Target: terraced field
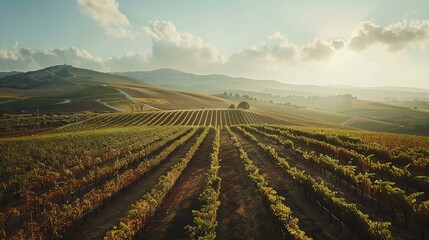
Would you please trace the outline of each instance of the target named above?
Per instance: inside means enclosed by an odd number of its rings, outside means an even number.
[[[427,239],[429,234],[429,157],[428,138],[411,136],[380,135],[376,143],[366,132],[299,127],[277,124],[237,124],[241,121],[251,123],[259,116],[245,111],[198,110],[194,111],[171,111],[143,114],[125,114],[103,115],[83,123],[85,131],[50,132],[32,136],[0,139],[0,152],[5,153],[1,162],[0,209],[0,239],[231,239]],[[391,149],[392,141],[399,147]],[[214,122],[216,126],[205,126]]]

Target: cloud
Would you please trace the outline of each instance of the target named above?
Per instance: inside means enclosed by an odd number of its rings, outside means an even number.
[[[160,68],[174,68],[186,71],[201,72],[212,70],[220,66],[224,60],[217,48],[200,38],[188,33],[179,32],[171,21],[152,21],[149,25],[142,30],[152,39],[153,46],[151,53],[135,53],[131,52],[125,55],[117,57],[111,57],[104,61],[100,58],[92,55],[84,49],[75,47],[67,48],[38,50],[13,47],[7,48],[0,48],[0,71],[17,70],[24,71],[37,69],[53,65],[66,63],[78,67],[82,67],[108,71],[132,71],[153,69]],[[107,24],[109,20],[103,20]],[[101,15],[96,17],[101,19]]]
[[[360,52],[375,44],[385,45],[388,49],[388,50],[393,52],[401,50],[410,44],[417,43],[429,40],[429,20],[419,21],[410,21],[404,20],[403,22],[392,24],[386,27],[382,27],[378,25],[373,21],[366,21],[359,24],[354,31],[352,36],[349,40],[349,46],[353,51]]]
[[[317,39],[310,43],[309,43],[302,48],[302,55],[303,60],[311,60],[320,61],[324,60],[326,61],[330,59],[335,53],[336,51],[336,47],[339,48],[341,44],[337,39],[335,42],[329,42],[324,40],[318,39]]]
[[[263,69],[279,69],[290,66],[295,66],[304,62],[311,61],[327,61],[334,56],[336,52],[344,47],[344,40],[340,39],[329,41],[320,39],[316,39],[306,44],[296,44],[292,43],[281,33],[277,32],[272,35],[268,36],[268,41],[262,43],[258,46],[251,46],[253,47],[243,49],[231,55],[228,60],[228,63],[236,67],[246,68],[257,67],[257,66]]]
[[[156,20],[149,23],[142,31],[152,40],[152,51],[146,53],[130,52],[124,55],[113,57],[103,60],[84,49],[73,47],[40,50],[24,48],[19,48],[17,43],[10,47],[0,48],[0,71],[10,71],[14,70],[27,71],[64,63],[80,67],[113,72],[147,70],[162,68],[172,68],[184,71],[203,74],[214,73],[265,79],[269,78],[290,79],[298,82],[307,83],[339,80],[334,84],[340,84],[344,79],[350,84],[361,81],[358,77],[365,77],[369,85],[374,78],[396,79],[407,74],[422,82],[426,72],[425,68],[426,58],[425,52],[409,56],[407,52],[391,53],[412,45],[425,42],[428,38],[428,21],[403,22],[385,27],[380,27],[371,21],[360,23],[351,36],[345,36],[348,40],[338,39],[316,38],[306,43],[291,42],[286,36],[279,32],[272,34],[263,42],[236,51],[229,55],[222,55],[216,47],[200,37],[189,33],[179,31],[173,23],[169,21]],[[392,67],[404,65],[409,67],[407,71],[403,70],[391,76],[389,72],[384,70],[387,65]],[[382,45],[386,48],[373,48],[367,51],[363,50],[373,45]],[[110,20],[106,20],[106,25],[111,25]],[[354,51],[365,51],[355,55]],[[414,72],[409,69],[419,69]],[[117,35],[122,34],[120,30]]]
[[[83,12],[91,17],[101,25],[104,29],[106,34],[112,36],[120,38],[124,38],[128,37],[133,38],[134,36],[133,32],[130,29],[130,24],[127,17],[122,13],[118,10],[119,3],[115,0],[76,0],[79,6]]]
[[[268,42],[263,42],[258,46],[254,46],[240,50],[240,51],[231,55],[232,60],[238,60],[242,61],[247,59],[251,61],[261,60],[266,61],[272,60],[284,62],[292,61],[296,56],[299,50],[297,46],[289,42],[281,33],[277,32],[272,35],[268,36]]]
[[[101,58],[92,56],[87,50],[81,48],[71,47],[56,49],[49,49],[41,50],[13,47],[0,48],[0,71],[27,71],[34,70],[60,64],[70,64],[74,66],[81,67],[90,68],[98,70],[105,70],[103,62]]]
[[[345,41],[342,39],[335,39],[337,40],[332,40],[330,43],[333,48],[337,50],[339,50],[343,48],[344,48],[345,44]]]
[[[252,74],[256,74],[256,72],[263,70],[271,71],[270,70],[282,68],[286,65],[293,65],[297,64],[297,56],[299,53],[299,47],[289,41],[280,33],[276,33],[267,37],[269,41],[261,43],[257,46],[252,46],[241,50],[232,54],[228,57],[224,67],[229,74],[239,75],[239,72],[246,71]]]
[[[137,71],[146,70],[148,66],[150,61],[150,57],[148,54],[134,53],[129,53],[121,57],[113,57],[108,59],[105,64],[108,69],[112,72],[133,71]]]
[[[202,39],[191,34],[178,32],[173,22],[157,20],[150,22],[149,26],[143,28],[144,32],[152,39],[153,46],[150,60],[152,65],[163,65],[166,67],[184,67],[188,68],[192,66],[193,68],[203,67],[208,64],[214,64],[222,62],[222,57],[217,48]]]
[[[297,45],[294,44],[288,41],[288,39],[282,34],[278,32],[268,36],[268,40],[270,40],[266,43],[262,43],[259,49],[260,52],[266,57],[281,61],[287,61],[291,60],[297,55],[299,50]]]
[[[317,39],[304,45],[298,45],[291,42],[282,34],[278,32],[268,36],[267,41],[255,46],[245,48],[226,57],[222,55],[214,45],[210,44],[201,38],[186,32],[179,32],[171,21],[155,20],[142,30],[152,39],[152,53],[138,53],[130,52],[126,55],[111,57],[104,61],[100,58],[92,55],[84,49],[78,48],[71,48],[36,50],[15,47],[0,49],[0,60],[8,63],[1,66],[8,69],[32,70],[53,65],[65,63],[76,66],[117,72],[122,71],[130,71],[147,70],[161,68],[173,68],[185,71],[200,73],[214,72],[239,74],[239,72],[269,70],[276,70],[310,61],[327,61],[340,49],[344,46],[344,41],[340,39],[331,41]],[[104,15],[98,14],[97,19],[104,24],[109,24],[111,20],[101,20]],[[129,22],[119,17],[119,21]]]
[[[16,52],[14,51],[10,51],[9,49],[5,48],[0,48],[0,59],[17,60],[18,58],[18,56]]]

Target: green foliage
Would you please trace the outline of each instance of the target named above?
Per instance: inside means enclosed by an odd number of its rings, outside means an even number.
[[[221,186],[221,180],[218,176],[218,171],[220,167],[218,158],[220,146],[220,128],[216,128],[215,138],[213,144],[213,153],[210,154],[211,159],[211,163],[210,168],[206,174],[207,178],[206,184],[204,189],[202,193],[200,194],[199,199],[202,205],[201,209],[192,211],[193,219],[193,225],[187,225],[184,229],[188,232],[190,239],[215,239],[216,235],[217,220],[216,219],[217,214],[217,210],[220,204],[219,198]]]
[[[248,102],[244,101],[242,101],[242,103],[241,101],[237,107],[238,108],[244,109],[245,110],[250,109],[250,106]]]
[[[203,141],[206,137],[210,129],[211,128],[205,128],[202,134],[197,139],[195,143],[191,147],[183,158],[177,163],[164,175],[159,178],[157,183],[144,196],[134,203],[132,205],[131,210],[137,214],[120,219],[120,228],[109,230],[104,237],[104,239],[121,239],[125,237],[127,239],[133,238],[139,230],[155,212],[159,205],[163,202],[164,198],[173,186],[196,152]],[[185,141],[179,143],[181,146]]]
[[[247,138],[258,145],[263,151],[265,151],[270,158],[277,162],[277,163],[285,173],[289,175],[296,183],[302,185],[306,189],[314,193],[314,194],[318,199],[320,201],[330,208],[332,212],[339,214],[340,219],[360,236],[364,238],[373,239],[390,239],[391,233],[389,229],[390,223],[374,221],[370,220],[368,216],[360,211],[355,204],[347,203],[344,199],[336,196],[336,192],[331,191],[323,182],[319,182],[314,178],[303,171],[289,165],[285,160],[278,155],[274,149],[262,143],[254,136],[243,129],[243,128],[234,126],[233,129],[237,129],[239,131]],[[329,158],[325,158],[325,160],[332,161]],[[353,171],[353,168],[348,170]],[[310,154],[310,155],[314,156],[314,154]]]
[[[282,223],[290,238],[290,239],[301,240],[312,239],[306,235],[304,231],[299,228],[298,223],[299,219],[292,216],[292,212],[289,207],[286,206],[284,202],[284,197],[278,195],[276,190],[269,186],[268,182],[264,178],[259,172],[258,167],[249,159],[247,154],[242,147],[235,135],[228,126],[226,129],[230,135],[235,147],[239,150],[241,158],[250,177],[256,185],[259,192],[266,200],[269,204],[270,209],[273,215]],[[233,129],[242,129],[237,127],[233,127]],[[252,135],[247,134],[248,138]],[[271,151],[272,155],[275,151]],[[242,131],[243,134],[247,132]]]

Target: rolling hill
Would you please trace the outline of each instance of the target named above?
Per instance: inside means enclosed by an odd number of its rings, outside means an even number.
[[[369,89],[352,88],[347,86],[318,86],[285,84],[275,81],[255,80],[217,75],[197,75],[169,69],[162,69],[151,71],[113,74],[78,68],[68,65],[59,65],[31,72],[10,74],[0,78],[0,112],[9,113],[19,113],[52,112],[57,113],[89,111],[94,112],[141,112],[162,110],[227,108],[231,104],[237,105],[240,101],[248,101],[254,111],[299,124],[315,126],[327,126],[337,128],[356,128],[374,131],[383,131],[403,133],[426,134],[429,130],[429,113],[412,105],[404,106],[390,104],[386,101],[375,102],[367,99],[375,98],[380,99],[396,99],[387,96],[410,95],[422,99],[429,95],[425,89],[393,88],[381,89],[377,88]],[[409,103],[426,103],[425,99],[417,102],[409,100]],[[358,94],[361,98],[350,95],[350,93]],[[228,90],[229,94],[219,94]]]
[[[126,77],[79,68],[66,65],[59,65],[35,71],[6,76],[0,79],[0,112],[18,113],[45,112],[78,112],[82,111],[103,112],[131,112],[151,110],[191,109],[228,107],[229,101],[218,97],[205,94],[184,92],[143,85],[141,81]]]
[[[114,74],[128,77],[140,80],[145,84],[189,91],[197,91],[211,93],[220,93],[225,91],[243,93],[265,93],[286,96],[290,95],[307,96],[325,96],[351,94],[357,98],[374,101],[382,101],[388,98],[394,98],[398,100],[411,100],[416,99],[429,100],[429,90],[427,89],[392,87],[378,87],[366,88],[347,86],[328,86],[306,85],[289,84],[283,83],[273,80],[257,80],[245,78],[236,78],[218,74],[200,75],[182,72],[177,70],[169,69],[157,69],[159,70],[115,73]]]
[[[412,133],[429,132],[429,113],[423,108],[428,101],[429,89],[389,87],[360,88],[348,86],[322,86],[286,84],[271,80],[255,80],[243,78],[237,78],[221,75],[198,75],[170,69],[157,69],[159,70],[120,73],[116,74],[141,80],[145,84],[170,88],[180,90],[205,92],[215,94],[236,104],[241,101],[251,101],[251,106],[259,111],[285,118],[289,121],[296,121],[295,117],[310,124],[315,123],[331,124],[374,131],[405,132]],[[403,102],[409,102],[407,106],[399,106]],[[393,99],[391,102],[386,99]]]

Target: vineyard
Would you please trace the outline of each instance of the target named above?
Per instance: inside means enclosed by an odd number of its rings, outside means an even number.
[[[3,114],[0,118],[0,137],[5,136],[21,136],[31,134],[36,132],[40,132],[49,130],[58,127],[69,124],[85,120],[91,117],[91,114],[73,113],[75,114],[44,114],[40,115],[32,114]]]
[[[239,110],[211,109],[213,110],[204,109],[200,110],[182,110],[162,111],[138,113],[104,114],[86,121],[79,126],[84,127],[112,127],[135,126],[160,126],[181,125],[204,126],[218,126],[244,124],[286,124],[286,122],[266,115],[248,111]]]
[[[260,114],[239,110],[160,111],[147,113],[104,114],[89,119],[72,128],[84,127],[87,131],[55,131],[31,136],[2,138],[0,142],[2,157],[0,164],[0,239],[429,239],[429,138],[406,135],[382,134],[374,136],[367,132],[290,126],[279,120]]]

